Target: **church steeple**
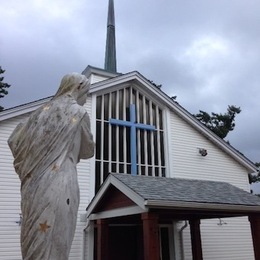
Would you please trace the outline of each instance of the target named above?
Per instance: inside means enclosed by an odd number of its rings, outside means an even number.
[[[105,70],[106,70],[110,72],[117,72],[116,55],[116,48],[115,29],[115,23],[114,6],[114,2],[113,0],[109,0],[108,12],[107,27],[107,36],[106,43],[105,62]]]

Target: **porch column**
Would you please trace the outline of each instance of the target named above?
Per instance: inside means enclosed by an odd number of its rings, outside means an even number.
[[[255,260],[260,260],[260,246],[259,248],[260,242],[260,215],[252,215],[248,217],[251,225],[251,229],[253,244],[254,250]]]
[[[98,219],[100,220],[97,220],[97,260],[103,260],[108,258],[109,256],[108,238],[109,234],[109,229],[107,221],[102,219]]]
[[[142,214],[143,228],[144,250],[144,260],[159,260],[160,258],[160,250],[159,235],[159,231],[158,218],[157,214],[151,213],[144,213]]]
[[[200,224],[200,220],[198,219],[193,219],[189,221],[190,226],[191,242],[192,246],[192,250],[193,260],[203,260],[202,247],[201,239]]]

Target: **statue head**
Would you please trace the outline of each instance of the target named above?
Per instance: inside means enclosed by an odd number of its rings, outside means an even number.
[[[55,98],[59,97],[63,95],[69,95],[73,97],[77,102],[80,105],[84,105],[85,101],[86,103],[87,94],[90,88],[90,83],[88,79],[83,75],[78,73],[71,73],[64,76],[61,81],[60,86],[57,92],[54,97]]]

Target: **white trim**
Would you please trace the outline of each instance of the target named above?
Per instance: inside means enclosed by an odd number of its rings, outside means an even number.
[[[255,166],[252,162],[223,140],[212,133],[209,129],[204,126],[193,116],[176,102],[172,100],[169,96],[149,82],[138,72],[134,71],[115,78],[110,79],[105,82],[104,81],[93,84],[91,91],[95,92],[107,88],[117,85],[125,83],[125,81],[136,81],[143,85],[142,88],[149,89],[155,98],[156,99],[160,98],[163,102],[177,114],[187,122],[193,126],[198,131],[209,139],[220,148],[236,160],[238,161],[251,172],[255,172],[257,170]]]
[[[97,213],[92,214],[89,216],[89,220],[105,219],[108,218],[119,217],[123,216],[140,214],[148,211],[148,209],[143,209],[138,206],[128,206],[130,207],[126,207],[115,209],[109,210]]]
[[[90,199],[94,197],[95,195],[95,173],[95,163],[96,155],[93,156],[93,157],[89,159],[90,161],[90,182],[89,193],[89,197]],[[94,94],[92,94],[92,98],[91,116],[91,132],[93,135],[93,140],[96,140],[96,95]]]
[[[230,212],[236,212],[239,214],[243,214],[244,211],[246,211],[246,215],[250,212],[260,212],[260,206],[251,206],[241,205],[225,204],[205,203],[194,202],[178,201],[173,201],[153,200],[146,200],[144,203],[145,206],[150,208],[157,207],[155,208],[179,209],[183,209],[181,210],[188,209],[197,209],[202,211],[204,210],[208,210],[217,211],[222,210]]]
[[[171,142],[170,143],[171,138],[170,123],[170,115],[169,110],[164,109],[166,110],[163,111],[164,115],[163,114],[164,122],[164,138],[165,156],[165,177],[172,177],[174,176],[172,163],[174,163],[169,159],[173,157],[172,156],[170,153],[171,150],[169,146],[170,146]]]
[[[52,97],[49,97],[36,101],[28,103],[18,106],[5,110],[0,113],[0,121],[3,121],[7,119],[22,115],[28,113],[29,113],[35,110],[46,103],[46,102],[50,101]]]
[[[109,175],[108,177],[101,187],[96,195],[92,201],[89,205],[87,209],[87,217],[89,217],[92,213],[93,209],[94,210],[98,203],[102,198],[109,187],[111,185],[115,186],[115,187],[123,193],[131,200],[138,205],[141,209],[146,210],[146,208],[144,205],[144,199],[133,191],[128,187],[121,182],[112,175]]]
[[[139,195],[132,190],[127,186],[120,181],[115,177],[110,175],[111,177],[111,184],[112,184],[119,190],[135,203],[141,208],[145,210],[146,210],[146,207],[144,205],[145,200]]]
[[[92,93],[113,87],[113,88],[117,87],[115,85],[123,84],[130,81],[137,82],[138,85],[142,85],[141,87],[145,92],[147,88],[151,94],[155,100],[159,97],[163,103],[171,109],[178,115],[191,125],[202,134],[205,136],[221,149],[245,167],[248,171],[248,173],[256,172],[257,169],[255,165],[238,151],[228,144],[223,140],[215,135],[207,128],[203,125],[193,116],[176,102],[170,99],[170,97],[158,88],[149,82],[146,78],[136,71],[124,74],[99,82],[93,84],[90,89],[90,93]],[[0,121],[16,116],[33,111],[41,105],[48,101],[50,98],[45,99],[41,100],[11,109],[5,110],[0,113]]]
[[[107,190],[111,183],[110,184],[111,174],[103,184],[96,195],[95,196],[89,205],[87,209],[87,217],[89,216],[96,206],[97,204],[101,199],[104,195],[105,191]]]
[[[175,250],[175,239],[174,235],[173,224],[159,224],[160,236],[160,254],[162,254],[161,241],[161,228],[167,228],[168,232],[168,244],[169,248],[170,260],[174,260],[176,259]],[[161,256],[162,258],[162,255]]]

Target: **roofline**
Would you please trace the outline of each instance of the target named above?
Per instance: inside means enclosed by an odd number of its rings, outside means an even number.
[[[139,206],[141,209],[146,210],[146,208],[144,205],[144,199],[132,190],[126,185],[119,180],[114,176],[111,174],[110,174],[102,185],[98,192],[88,206],[86,210],[87,210],[87,217],[88,217],[92,214],[94,214],[92,212],[95,208],[97,204],[104,195],[108,188],[112,185],[122,192],[123,193]]]
[[[89,73],[100,74],[111,78],[92,84],[89,92],[90,94],[96,92],[103,90],[105,88],[109,88],[124,83],[128,81],[137,81],[150,90],[155,97],[159,96],[168,107],[192,126],[203,135],[210,140],[215,144],[221,149],[243,165],[246,169],[247,167],[249,173],[256,172],[258,169],[253,162],[243,155],[233,147],[222,139],[216,135],[179,104],[171,99],[167,94],[153,84],[146,78],[143,75],[136,71],[134,71],[124,74],[119,74],[111,73],[105,70],[90,66],[86,66],[88,67],[81,73],[85,75],[90,75]],[[46,102],[50,100],[51,97],[49,97],[36,101],[12,108],[5,110],[0,113],[0,121],[5,120],[11,117],[17,116],[33,111]]]
[[[252,161],[251,161],[246,157],[225,141],[219,137],[210,130],[205,126],[190,113],[180,105],[176,102],[171,99],[167,94],[146,79],[143,75],[136,71],[134,71],[112,78],[102,81],[93,84],[90,93],[101,91],[105,88],[113,87],[112,86],[121,84],[127,81],[131,81],[131,80],[139,82],[150,89],[155,96],[159,95],[168,107],[174,109],[174,112],[182,118],[191,125],[202,134],[209,139],[220,148],[232,157],[237,161],[238,161],[251,172],[256,172],[257,168]]]
[[[82,74],[86,76],[88,79],[90,75],[93,74],[97,75],[101,75],[105,77],[112,78],[123,74],[121,73],[113,72],[107,71],[107,70],[92,66],[88,65],[83,71]]]
[[[50,97],[44,98],[42,99],[27,103],[17,106],[4,110],[1,112],[0,113],[0,122],[10,118],[18,116],[31,112],[35,110],[47,102],[52,98],[52,96]]]
[[[255,213],[260,212],[260,206],[237,205],[231,204],[227,204],[207,203],[202,203],[194,201],[195,202],[176,201],[172,201],[152,200],[146,200],[144,204],[146,207],[151,208],[160,208],[185,209],[186,207],[187,211],[189,209],[204,210],[209,210],[216,211],[223,210],[236,213],[250,212]]]

